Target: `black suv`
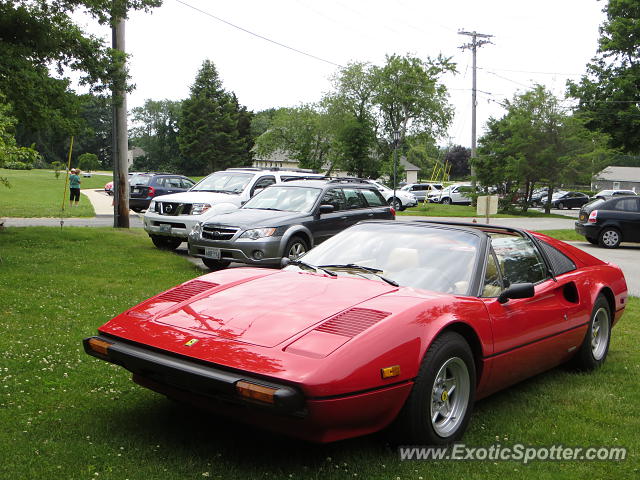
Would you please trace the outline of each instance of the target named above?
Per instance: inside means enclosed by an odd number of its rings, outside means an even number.
[[[252,198],[238,210],[218,215],[194,227],[188,238],[189,254],[201,258],[210,269],[224,268],[232,261],[257,265],[279,264],[282,257],[297,258],[314,246],[359,221],[370,219],[394,219],[395,215],[383,197],[374,185],[346,179],[327,180],[295,180],[270,186]]]
[[[621,242],[640,242],[640,196],[619,196],[607,200],[597,199],[582,207],[579,214],[579,219],[575,224],[575,231],[586,238],[591,243],[606,248],[617,248]]]
[[[189,178],[181,175],[165,173],[137,173],[129,178],[130,192],[129,205],[132,210],[139,212],[148,208],[151,201],[154,197],[174,193],[182,192],[188,190],[195,185],[195,182]]]

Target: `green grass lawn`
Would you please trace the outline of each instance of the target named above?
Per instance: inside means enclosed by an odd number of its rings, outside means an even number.
[[[69,204],[69,191],[68,186],[64,195],[66,176],[62,171],[57,179],[52,171],[46,170],[32,170],[28,171],[0,169],[0,177],[6,177],[11,185],[9,189],[0,184],[0,217],[23,217],[27,218],[36,217],[91,217],[95,215],[95,211],[87,197],[81,194],[79,206],[71,208]],[[87,178],[81,176],[81,189],[102,189],[106,183],[110,181],[110,177],[101,175],[95,175]],[[64,212],[61,209],[64,197]]]
[[[586,242],[585,237],[579,234],[575,230],[569,229],[561,229],[557,230],[540,230],[540,233],[542,233],[560,240],[565,241],[581,241]]]
[[[397,479],[480,479],[637,478],[640,419],[640,300],[631,298],[623,321],[615,328],[609,358],[603,368],[592,374],[577,374],[560,367],[479,402],[464,440],[469,447],[510,446],[520,443],[537,447],[559,444],[574,446],[626,446],[630,454],[624,462],[539,462],[523,465],[513,462],[399,462],[397,451],[388,445],[383,433],[327,445],[311,445],[186,408],[133,384],[127,371],[85,355],[80,342],[114,315],[156,293],[202,273],[180,255],[156,250],[143,232],[95,228],[32,228],[10,228],[0,232],[0,425],[0,479],[198,479],[209,478],[270,479]]]
[[[476,215],[476,207],[461,205],[443,205],[435,203],[430,203],[426,204],[422,203],[417,206],[405,210],[397,212],[397,215],[418,216],[447,217],[474,217],[480,219],[485,217]],[[506,218],[529,217],[534,218],[538,217],[555,218],[571,218],[563,215],[553,214],[549,214],[536,210],[529,210],[525,213],[519,213],[518,215],[502,214],[491,215],[491,218]]]

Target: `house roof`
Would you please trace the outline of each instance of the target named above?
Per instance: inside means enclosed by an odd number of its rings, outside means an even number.
[[[405,171],[418,171],[421,169],[418,167],[406,160],[406,157],[402,156],[399,161],[400,165],[404,166]]]
[[[598,180],[621,181],[632,182],[640,182],[640,167],[631,167],[609,166],[594,176]]]

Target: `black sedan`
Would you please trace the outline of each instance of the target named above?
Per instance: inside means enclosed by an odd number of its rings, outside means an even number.
[[[640,242],[640,196],[625,196],[606,200],[600,199],[595,200],[586,205],[580,210],[579,219],[575,224],[575,231],[584,236],[591,243],[606,248],[617,248],[621,242]]]
[[[570,191],[568,192],[559,192],[553,195],[551,202],[552,208],[563,209],[579,208],[588,203],[590,199],[586,194],[579,192]]]

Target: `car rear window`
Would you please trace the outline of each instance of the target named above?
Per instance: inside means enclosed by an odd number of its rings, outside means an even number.
[[[150,184],[149,183],[152,177],[151,175],[135,174],[129,179],[129,183],[132,185],[146,186]]]

